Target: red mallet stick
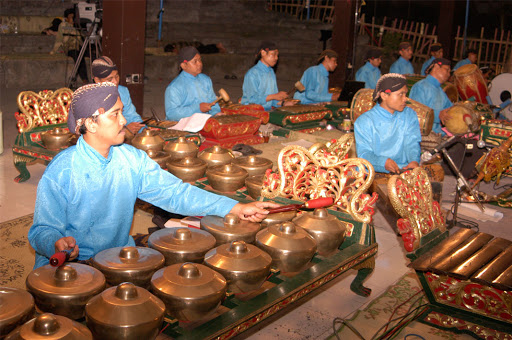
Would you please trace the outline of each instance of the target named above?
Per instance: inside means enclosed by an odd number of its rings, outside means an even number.
[[[59,267],[69,260],[72,250],[64,250],[56,253],[50,257],[50,265],[55,267]]]
[[[332,197],[327,197],[325,198],[321,198],[315,199],[308,201],[303,204],[295,204],[282,206],[277,208],[269,209],[269,214],[284,212],[303,209],[304,208],[312,209],[326,207],[332,205],[333,205],[334,201]]]

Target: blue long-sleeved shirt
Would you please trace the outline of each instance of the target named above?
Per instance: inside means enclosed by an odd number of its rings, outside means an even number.
[[[266,101],[266,96],[273,94],[278,93],[278,90],[276,78],[273,68],[267,66],[260,61],[249,70],[248,70],[244,77],[243,88],[243,95],[240,103],[245,105],[250,104],[261,104],[267,112],[273,107],[279,106],[277,100]]]
[[[407,60],[402,57],[400,57],[391,65],[389,73],[408,74],[414,74],[414,69],[411,63]]]
[[[442,88],[438,80],[430,75],[414,84],[409,93],[409,98],[417,101],[433,109],[434,115],[433,131],[437,133],[446,134],[441,129],[441,122],[439,118],[440,111],[441,111],[454,105],[453,104],[448,97]]]
[[[377,82],[381,76],[381,72],[379,68],[374,66],[368,61],[356,72],[356,78],[355,76],[356,81],[360,81],[365,82],[365,88],[375,89]]]
[[[165,104],[166,120],[178,121],[182,118],[188,117],[195,113],[201,113],[200,106],[201,102],[209,103],[215,101],[216,97],[213,88],[211,79],[205,74],[201,74],[194,76],[184,71],[182,71],[167,87],[165,91]],[[216,104],[206,113],[214,115],[220,112],[220,106]]]
[[[420,162],[420,150],[421,134],[417,115],[411,108],[407,107],[401,112],[396,111],[392,114],[383,108],[378,103],[372,109],[366,112],[356,119],[354,126],[354,131],[356,143],[356,148],[358,157],[368,160],[374,167],[377,172],[390,172],[385,169],[386,160],[389,158],[395,161],[401,169],[413,161]]]
[[[229,198],[213,194],[183,182],[168,172],[161,169],[159,165],[148,157],[145,152],[125,144],[111,147],[107,159],[101,155],[80,137],[77,144],[59,153],[48,166],[39,183],[33,223],[27,236],[36,253],[35,268],[48,264],[49,258],[54,252],[54,245],[57,240],[66,236],[74,237],[79,248],[79,260],[89,259],[102,250],[114,247],[135,245],[133,239],[129,234],[133,218],[135,200],[139,198],[171,212],[187,215],[212,215],[225,216],[237,202]]]
[[[430,58],[423,63],[421,70],[421,75],[425,76],[426,75],[425,72],[428,67],[432,62],[435,58],[436,57],[432,56]]]
[[[465,59],[463,59],[458,62],[457,62],[452,71],[454,71],[458,69],[460,67],[466,65],[471,64],[471,61],[467,58]]]
[[[332,99],[332,93],[329,93],[329,73],[323,64],[318,64],[320,65],[313,66],[307,69],[304,73],[300,81],[305,86],[305,90],[301,92],[296,91],[293,98],[301,100],[301,104],[308,104],[324,102],[330,102]]]

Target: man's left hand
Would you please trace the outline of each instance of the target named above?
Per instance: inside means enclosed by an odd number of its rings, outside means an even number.
[[[252,203],[245,204],[239,203],[234,206],[230,212],[230,213],[235,214],[242,220],[247,220],[253,222],[261,222],[268,214],[268,210],[263,208],[276,208],[281,205],[275,203],[269,202],[250,202]]]
[[[139,122],[133,122],[127,125],[126,126],[130,132],[134,133],[132,134],[137,134],[140,129],[145,126],[145,125]]]
[[[446,121],[447,121],[451,118],[450,117],[447,113],[448,113],[449,108],[442,110],[439,114],[439,118],[442,124],[445,125]]]
[[[412,161],[403,168],[405,170],[413,169],[419,167],[419,163],[415,161]]]

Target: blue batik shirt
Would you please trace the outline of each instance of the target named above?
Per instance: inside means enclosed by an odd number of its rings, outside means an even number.
[[[78,260],[87,260],[103,250],[115,247],[134,246],[134,240],[129,234],[133,220],[135,200],[138,198],[170,212],[195,216],[213,215],[224,216],[231,211],[237,201],[208,192],[183,182],[168,172],[161,169],[157,163],[149,158],[145,152],[129,145],[123,144],[111,147],[107,159],[101,155],[80,137],[77,144],[57,154],[44,173],[38,185],[33,224],[28,233],[29,242],[36,252],[35,268],[49,263],[49,258],[55,252],[54,245],[58,239],[68,236],[74,237],[79,248]]]
[[[355,80],[365,82],[365,88],[375,89],[377,82],[381,76],[381,72],[379,68],[374,66],[368,61],[357,71]]]
[[[165,104],[166,120],[178,121],[182,118],[188,117],[195,113],[201,113],[200,107],[200,103],[212,103],[216,98],[211,79],[207,75],[200,73],[196,77],[185,71],[182,71],[167,87],[165,91]],[[206,113],[214,115],[220,112],[220,106],[216,104]]]
[[[386,160],[389,158],[395,161],[400,168],[407,166],[410,162],[415,161],[419,163],[420,159],[420,148],[421,136],[418,118],[416,112],[407,106],[402,112],[396,111],[392,114],[377,103],[372,109],[366,112],[356,119],[354,126],[354,132],[356,143],[357,156],[369,161],[377,172],[390,172],[385,167]]]
[[[460,67],[466,65],[471,64],[471,60],[470,62],[469,58],[465,58],[467,59],[463,59],[458,62],[457,62],[452,71],[454,71],[458,69]]]
[[[414,84],[410,91],[409,96],[410,98],[419,102],[433,109],[434,113],[434,121],[432,130],[437,133],[446,134],[441,129],[441,122],[439,117],[440,111],[451,107],[453,104],[448,97],[442,88],[438,80],[430,75],[427,76],[427,77]]]
[[[406,74],[414,74],[414,69],[410,61],[407,60],[400,56],[392,65],[390,69],[389,73],[396,73],[405,75]]]
[[[250,104],[259,104],[263,106],[266,111],[270,111],[274,107],[279,106],[277,100],[266,101],[267,96],[269,95],[278,93],[278,89],[274,69],[266,65],[261,60],[249,70],[248,70],[244,77],[243,88],[243,95],[240,103],[245,105]]]
[[[313,66],[307,69],[304,73],[300,81],[305,86],[305,90],[302,93],[297,91],[294,95],[294,99],[299,99],[302,104],[310,104],[324,102],[330,102],[332,99],[332,93],[329,93],[329,73],[323,64],[318,64],[320,65]]]

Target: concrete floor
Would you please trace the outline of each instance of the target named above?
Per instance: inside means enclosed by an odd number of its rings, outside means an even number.
[[[355,271],[348,272],[329,283],[312,296],[300,301],[297,307],[291,311],[277,315],[261,325],[260,329],[241,336],[253,340],[262,339],[323,339],[332,333],[332,322],[335,317],[347,318],[360,308],[362,308],[392,285],[409,270],[401,240],[379,212],[376,213],[374,222],[379,249],[376,259],[376,269],[366,282],[366,286],[372,289],[372,295],[365,299],[350,291],[349,286],[355,275]],[[17,133],[13,113],[17,111],[16,96],[21,89],[6,89],[0,87],[0,109],[3,113],[4,152],[0,156],[0,222],[28,214],[33,212],[37,185],[45,169],[45,165],[38,163],[28,166],[31,176],[28,181],[20,184],[12,181],[18,173],[13,164],[11,148]],[[163,92],[168,83],[160,82],[145,84],[144,114],[149,115],[151,106],[156,110],[160,117],[164,116]],[[481,231],[512,240],[510,229],[512,222],[512,214],[509,209],[492,207],[506,215],[500,222],[478,222]],[[233,99],[241,96],[242,79],[228,80],[221,78],[213,78],[214,89],[225,88]],[[447,177],[444,182],[443,193],[443,202],[452,202],[455,185],[455,178]],[[293,85],[296,79],[278,79],[279,88],[287,90]],[[488,193],[493,193],[492,184],[483,184],[480,189]],[[512,178],[504,178],[499,185],[512,184]],[[460,336],[459,340],[470,336]]]

